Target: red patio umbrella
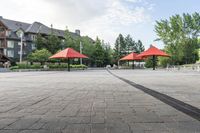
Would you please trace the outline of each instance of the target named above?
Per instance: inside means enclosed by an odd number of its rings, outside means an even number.
[[[140,57],[137,57],[138,54],[133,52],[129,54],[120,59],[120,61],[123,60],[128,60],[128,61],[132,60],[133,62],[132,68],[134,69],[134,61],[137,60],[142,60],[144,58]]]
[[[70,71],[70,59],[73,58],[89,58],[85,55],[81,54],[73,49],[71,48],[67,48],[63,50],[53,55],[54,56],[49,57],[50,59],[55,58],[68,59],[68,71]]]
[[[133,52],[129,54],[120,59],[121,60],[142,60],[142,57],[138,57],[137,55],[139,54]]]
[[[153,58],[153,70],[155,70],[156,61],[155,57],[158,56],[170,57],[170,55],[169,55],[155,47],[156,46],[151,45],[150,48],[138,55],[137,57],[143,57],[141,58],[146,57],[152,56]]]

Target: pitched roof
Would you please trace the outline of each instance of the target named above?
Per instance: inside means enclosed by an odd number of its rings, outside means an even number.
[[[0,21],[3,22],[3,23],[7,28],[11,30],[16,31],[21,28],[21,29],[25,31],[30,25],[30,24],[22,22],[11,20],[6,19],[2,18],[1,17]]]
[[[51,29],[50,28],[46,26],[41,23],[37,22],[35,22],[31,24],[26,30],[26,32],[34,33],[38,33],[47,34],[51,32]]]
[[[3,22],[4,25],[9,29],[15,32],[16,31],[19,29],[21,29],[28,33],[35,33],[35,34],[39,33],[48,35],[52,32],[57,36],[64,37],[65,33],[65,32],[66,31],[62,30],[51,28],[39,22],[35,22],[31,24],[26,23],[12,20],[1,18],[3,17],[0,17],[0,21]],[[80,36],[76,34],[77,33],[70,32],[70,33],[73,37]]]

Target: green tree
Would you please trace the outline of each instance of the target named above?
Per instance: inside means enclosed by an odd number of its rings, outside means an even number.
[[[162,57],[158,57],[159,63],[158,61],[158,65],[165,68],[165,66],[166,68],[169,63],[170,58]]]
[[[95,50],[92,56],[93,60],[94,58],[95,64],[97,67],[103,67],[104,59],[103,61],[104,57],[104,50],[101,44],[101,42],[99,38],[97,36],[95,43]]]
[[[192,15],[184,13],[182,16],[178,15],[175,15],[169,18],[169,20],[165,20],[157,21],[155,26],[155,30],[160,39],[157,40],[160,40],[164,42],[166,52],[170,54],[171,56],[169,63],[174,64],[176,64],[195,63],[198,58],[197,50],[199,46],[198,47],[197,39],[199,35],[200,31],[200,17],[199,13],[193,13]]]
[[[152,68],[153,66],[153,62],[151,57],[150,57],[146,59],[145,62],[145,67],[148,68]]]
[[[65,32],[65,38],[64,42],[65,40],[64,45],[65,47],[69,47],[73,48],[74,42],[74,40],[68,29],[66,29]]]
[[[61,41],[56,35],[52,34],[48,36],[47,39],[47,46],[45,48],[49,51],[54,54],[59,50],[62,48],[62,44]]]
[[[140,53],[144,51],[145,49],[143,44],[142,44],[141,40],[137,40],[139,41],[136,43],[136,53]]]
[[[114,63],[117,63],[120,58],[124,55],[126,54],[126,44],[124,38],[122,34],[119,34],[119,35],[116,40],[115,43],[113,57],[114,59]]]
[[[35,42],[36,46],[38,50],[45,48],[47,44],[47,42],[46,38],[42,37],[42,35],[41,34],[37,34]]]
[[[102,42],[102,45],[104,53],[103,60],[103,66],[105,66],[111,64],[112,52],[112,50],[109,43],[105,44],[103,40]]]
[[[141,40],[138,40],[136,43],[133,38],[128,34],[125,38],[126,54],[133,52],[137,53],[141,53],[142,52],[145,50],[144,45],[143,45]]]
[[[80,41],[82,40],[81,36],[74,35],[74,33],[71,33],[67,28],[65,31],[64,47],[69,47],[74,49],[78,51],[80,50]]]
[[[37,35],[35,43],[36,43],[36,46],[38,50],[44,49],[44,48],[51,52],[51,53],[55,53],[56,52],[62,48],[62,44],[60,39],[55,35],[53,33],[51,34],[50,35],[45,37],[40,34]]]
[[[148,68],[152,68],[153,66],[153,57],[147,57],[149,58],[145,59],[145,67]],[[155,57],[156,61],[157,62],[158,61],[158,57]],[[157,63],[155,64],[157,67]]]
[[[81,39],[82,45],[82,50],[83,54],[87,55],[89,57],[86,61],[86,64],[90,66],[93,66],[95,63],[93,57],[92,59],[93,55],[93,54],[95,50],[95,44],[93,43],[95,43],[92,39],[87,36],[83,36]]]
[[[34,62],[41,62],[39,63],[43,64],[48,61],[50,56],[51,56],[51,53],[46,49],[42,49],[40,50],[36,50],[36,51],[29,54],[27,58],[29,60],[27,61]]]
[[[133,52],[134,51],[135,53],[136,49],[136,43],[135,42],[129,34],[125,37],[126,48],[127,54]]]

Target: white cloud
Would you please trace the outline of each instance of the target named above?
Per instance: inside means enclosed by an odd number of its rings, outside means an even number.
[[[134,32],[134,26],[139,24],[148,23],[152,20],[149,11],[153,9],[153,5],[150,4],[144,0],[58,0],[7,0],[1,2],[0,9],[1,15],[6,18],[32,23],[34,21],[38,21],[43,23],[47,25],[53,24],[55,28],[60,28],[64,29],[67,25],[70,30],[79,29],[81,30],[82,35],[88,35],[94,38],[98,35],[100,38],[113,43],[115,39],[119,33],[126,33],[126,31],[130,31],[130,28],[133,28],[132,32]]]
[[[53,10],[51,10],[53,7],[53,5],[40,0],[19,0],[21,1],[15,0],[5,0],[7,1],[2,1],[0,6],[0,10],[1,14],[4,18],[6,18],[19,21],[27,22],[31,23],[35,21],[39,21],[47,24],[50,25],[52,21],[53,16],[55,15]]]
[[[118,34],[121,32],[123,33],[126,28],[134,28],[134,24],[135,25],[139,24],[148,22],[147,23],[151,21],[151,16],[148,14],[146,9],[144,8],[146,7],[139,6],[135,6],[135,8],[129,7],[120,0],[110,0],[110,2],[106,10],[103,15],[99,16],[89,20],[85,21],[81,24],[81,28],[82,28],[84,33],[88,33],[89,35],[94,37],[98,35],[107,41],[111,41],[113,43]],[[130,4],[134,4],[138,2],[137,0],[128,0],[129,2],[131,1],[132,3]]]

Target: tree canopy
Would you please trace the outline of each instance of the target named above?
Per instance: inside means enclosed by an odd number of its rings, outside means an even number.
[[[167,53],[171,55],[171,57],[168,61],[169,63],[174,64],[182,64],[195,63],[198,58],[198,54],[197,50],[199,47],[198,41],[198,37],[200,32],[200,17],[199,13],[187,14],[184,13],[182,16],[178,15],[171,16],[168,20],[164,20],[156,21],[155,30],[157,34],[160,37],[156,40],[160,40],[164,42]]]
[[[55,35],[53,33],[48,36],[43,36],[40,34],[37,35],[35,43],[36,43],[36,46],[38,50],[44,49],[44,48],[48,50],[49,51],[54,54],[55,53],[62,48],[62,46],[61,39],[60,39]]]
[[[129,35],[128,35],[124,38],[122,34],[119,34],[119,35],[116,40],[115,43],[113,51],[113,62],[116,63],[117,63],[119,59],[128,54],[132,52],[139,53],[143,52],[144,50],[144,46],[141,41],[142,40],[138,40],[137,42]]]
[[[34,62],[41,62],[42,65],[43,63],[48,61],[50,56],[53,55],[46,49],[42,49],[40,50],[35,50],[37,51],[30,53],[32,54],[29,54],[27,58],[29,60],[27,61]]]
[[[78,51],[80,50],[80,46],[81,36],[78,36],[74,35],[71,33],[70,32],[67,28],[65,31],[64,42],[64,46],[65,48],[69,47],[74,49]]]
[[[80,52],[80,48],[82,44],[82,53],[90,57],[89,59],[85,60],[84,59],[84,63],[90,66],[104,67],[104,66],[117,62],[121,57],[126,55],[132,52],[141,53],[144,49],[144,47],[141,41],[139,40],[136,42],[129,34],[125,37],[121,34],[117,37],[114,49],[112,49],[109,43],[106,43],[102,40],[97,37],[95,41],[90,38],[91,37],[85,36],[80,36],[70,32],[67,28],[65,32],[64,38],[59,38],[53,34],[53,30],[52,32],[49,36],[45,36],[40,34],[38,34],[35,42],[37,47],[37,50],[41,50],[45,49],[54,54],[55,53],[65,48],[70,47]],[[35,53],[35,52],[29,55],[29,61],[38,61],[38,60],[32,57]]]
[[[95,66],[98,67],[105,67],[107,65],[111,64],[111,52],[112,52],[109,44],[105,44],[103,40],[101,41],[97,36],[94,46],[94,50],[92,55],[91,58],[93,61]]]

